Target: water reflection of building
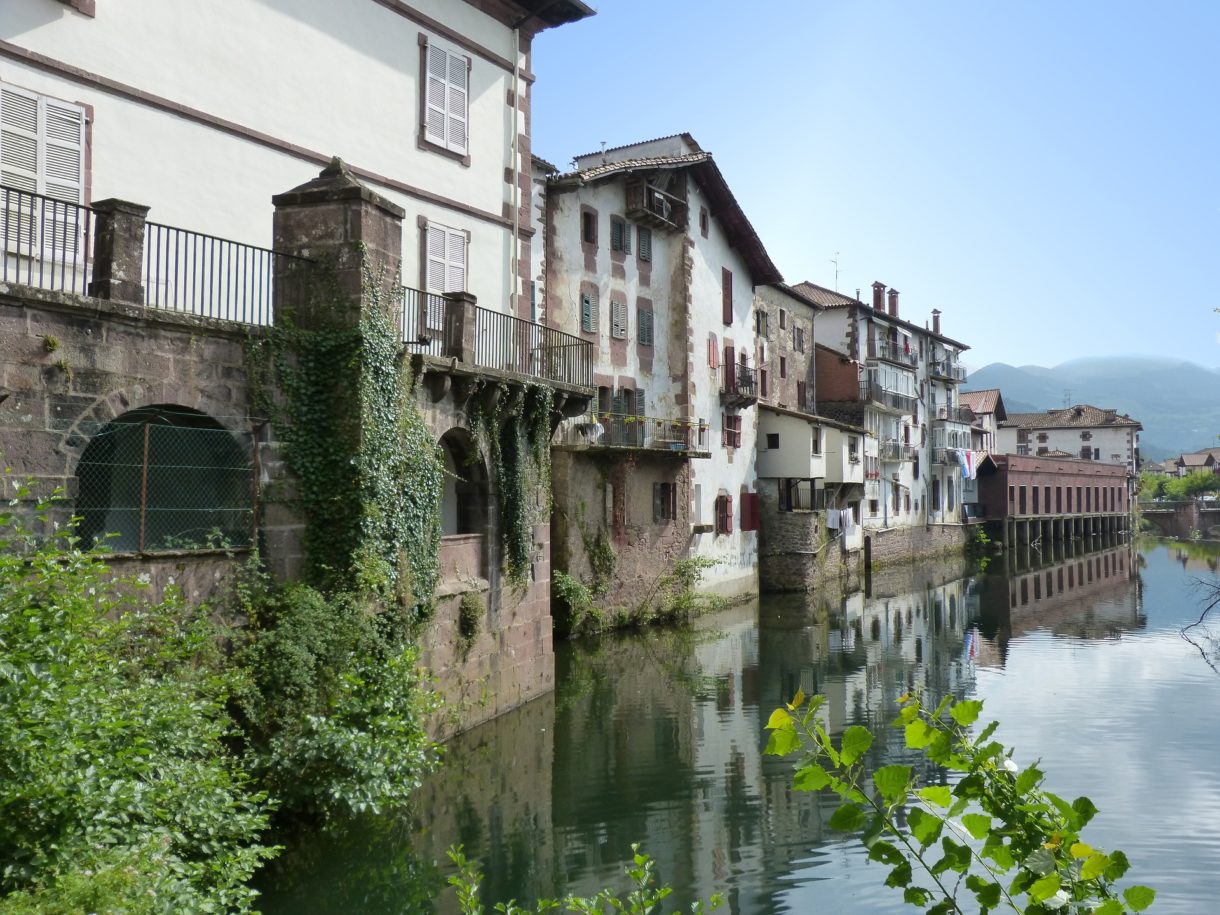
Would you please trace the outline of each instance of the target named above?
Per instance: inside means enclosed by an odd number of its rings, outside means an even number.
[[[1000,667],[1004,665],[1009,640],[1032,630],[1045,629],[1058,636],[1086,639],[1112,638],[1123,632],[1144,627],[1139,587],[1132,587],[1133,570],[1137,555],[1129,543],[1094,552],[1068,556],[1033,568],[1013,564],[1006,575],[990,575],[981,583],[980,592],[982,598],[975,652],[978,665]]]

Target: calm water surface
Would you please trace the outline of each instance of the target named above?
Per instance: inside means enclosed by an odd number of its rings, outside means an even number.
[[[1088,794],[1101,810],[1086,834],[1095,845],[1127,851],[1134,879],[1160,890],[1154,912],[1214,912],[1220,892],[1220,676],[1220,622],[1181,633],[1201,612],[1197,581],[1215,582],[1220,549],[1192,544],[1150,543],[1101,551],[967,577],[959,566],[928,566],[875,576],[871,593],[833,602],[771,598],[702,620],[693,632],[656,632],[557,648],[558,692],[455,740],[445,770],[425,784],[413,817],[360,818],[322,834],[299,836],[261,881],[267,913],[455,912],[443,851],[460,842],[485,871],[484,903],[593,892],[605,885],[621,886],[631,843],[639,841],[657,859],[661,877],[675,887],[674,906],[721,891],[733,913],[828,912],[907,913],[898,893],[881,885],[886,871],[824,825],[836,803],[790,790],[790,764],[761,754],[769,712],[798,688],[828,695],[832,729],[891,722],[897,697],[911,688],[985,700],[984,717],[1002,721],[998,735],[1022,763],[1041,757],[1050,789],[1067,797]],[[872,765],[915,761],[895,731],[874,744]]]

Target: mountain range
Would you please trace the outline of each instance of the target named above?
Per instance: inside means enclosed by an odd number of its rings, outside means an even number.
[[[993,363],[971,372],[963,390],[999,388],[1008,413],[1038,411],[1084,403],[1103,408],[1113,408],[1142,423],[1141,457],[1155,461],[1187,452],[1217,446],[1220,429],[1220,371],[1183,361],[1156,357],[1126,356],[1072,360],[1051,368]]]

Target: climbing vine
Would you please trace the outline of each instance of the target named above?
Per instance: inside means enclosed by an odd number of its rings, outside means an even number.
[[[466,407],[468,422],[477,444],[487,451],[498,487],[501,512],[501,532],[507,578],[512,584],[520,586],[526,583],[531,558],[532,534],[530,494],[536,489],[550,497],[550,445],[553,390],[545,385],[527,384],[519,395],[510,395],[508,386],[502,383],[487,386],[469,400]]]
[[[413,377],[383,300],[382,286],[365,263],[366,308],[355,327],[335,319],[321,321],[315,316],[344,314],[351,307],[326,264],[321,267],[308,312],[315,317],[308,328],[298,325],[291,314],[282,315],[262,345],[253,347],[254,360],[262,363],[266,380],[257,392],[281,442],[285,461],[296,479],[297,500],[305,520],[304,544],[307,579],[326,590],[358,588],[387,599],[394,596],[415,620],[427,616],[439,572],[440,508],[444,462],[415,402]]]

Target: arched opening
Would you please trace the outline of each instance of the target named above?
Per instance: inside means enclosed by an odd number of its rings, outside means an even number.
[[[488,486],[484,465],[469,435],[464,430],[452,429],[440,439],[446,470],[441,510],[442,534],[446,536],[485,533],[487,521]]]
[[[87,445],[75,470],[79,488],[74,512],[80,517],[78,532],[84,546],[102,543],[118,552],[249,548],[253,534],[254,475],[251,460],[251,445],[203,413],[174,405],[155,405],[127,412],[106,425]]]

